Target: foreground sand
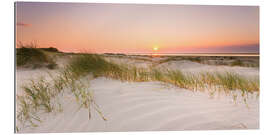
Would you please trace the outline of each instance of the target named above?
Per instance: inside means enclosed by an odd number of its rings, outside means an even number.
[[[63,95],[63,99],[61,101],[63,105],[63,112],[61,113],[45,116],[44,121],[36,128],[27,128],[19,132],[76,132],[99,131],[147,131],[152,130],[156,131],[161,130],[197,130],[220,129],[254,129],[259,128],[259,104],[255,97],[251,97],[247,108],[246,104],[239,102],[235,104],[230,97],[223,96],[212,99],[207,94],[199,92],[192,92],[188,90],[176,88],[172,86],[165,85],[158,82],[125,83],[119,81],[103,78],[100,78],[90,81],[91,85],[90,90],[94,90],[95,100],[100,107],[103,113],[108,120],[104,122],[99,115],[93,110],[91,120],[88,119],[88,111],[85,109],[78,110],[79,106],[73,97],[68,94]]]
[[[40,116],[43,121],[36,128],[26,127],[19,131],[20,133],[29,132],[79,132],[102,131],[152,131],[175,130],[198,130],[221,129],[259,129],[259,99],[256,94],[250,95],[247,104],[239,97],[235,103],[230,95],[216,94],[214,98],[210,97],[208,93],[204,92],[194,92],[158,82],[123,82],[101,77],[93,80],[84,80],[90,83],[89,90],[93,91],[96,103],[99,105],[102,112],[108,121],[104,121],[92,108],[92,116],[90,120],[88,117],[88,110],[84,108],[80,109],[78,104],[70,93],[65,93],[59,97],[61,104],[62,102],[63,112],[47,114],[41,114]],[[19,69],[17,72],[17,79],[18,85],[25,83],[31,78],[41,76],[46,76],[47,70],[43,69],[33,70],[25,70]],[[241,73],[249,72],[248,76],[259,76],[259,70],[254,68],[234,67],[225,67],[225,68]],[[192,65],[198,63],[189,62],[182,64],[182,70],[185,64],[190,66],[185,69],[197,71],[200,67]],[[172,64],[167,63],[167,67],[172,66],[177,69],[177,62]],[[223,70],[221,68],[213,65],[211,69]],[[205,69],[207,65],[201,65],[201,71]],[[20,88],[17,86],[17,94],[20,94]],[[240,95],[241,92],[235,91]],[[53,73],[57,71],[49,71]]]

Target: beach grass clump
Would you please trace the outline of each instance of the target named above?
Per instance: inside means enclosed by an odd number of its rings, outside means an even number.
[[[22,48],[18,48],[16,51],[16,60],[17,66],[21,66],[31,62],[32,63],[45,63],[49,62],[49,60],[47,56],[40,50],[36,48],[26,47],[23,46]]]
[[[33,81],[33,80],[28,84],[23,86],[22,89],[24,93],[23,94],[23,95],[17,97],[18,101],[18,105],[17,118],[20,122],[29,126],[28,124],[30,124],[30,126],[36,126],[35,121],[41,122],[39,121],[41,121],[37,115],[36,116],[37,111],[40,111],[48,113],[52,112],[56,107],[54,103],[50,101],[53,99],[52,98],[56,96],[56,94],[54,90],[48,82],[43,79],[45,78],[41,78],[37,81]]]
[[[44,66],[50,69],[54,69],[56,68],[56,64],[51,57],[48,56],[44,51],[39,48],[36,48],[36,45],[31,44],[29,45],[20,45],[20,48],[16,48],[16,65],[19,66],[30,66],[35,69],[36,68],[44,67]]]
[[[144,68],[131,67],[127,65],[121,64],[123,65],[115,64],[116,63],[106,61],[102,56],[94,54],[83,54],[79,56],[78,56],[72,60],[70,64],[68,66],[68,70],[72,72],[75,76],[81,76],[89,74],[91,74],[95,77],[99,77],[102,76],[120,80],[125,81],[146,81],[148,76],[147,73]]]
[[[188,60],[194,62],[201,63],[201,61],[202,61],[200,57],[196,57],[192,56],[194,57],[191,56],[189,57],[183,57],[184,60]]]
[[[224,73],[226,74],[221,73],[217,73],[216,76],[216,78],[217,82],[215,83],[222,85],[225,91],[226,90],[234,90],[238,88],[242,83],[244,80],[245,82],[245,79],[241,77],[237,74],[236,74],[229,72]]]
[[[35,111],[33,111],[33,108],[27,99],[23,96],[17,96],[18,107],[16,108],[20,109],[16,112],[17,116],[16,114],[17,121],[18,119],[25,127],[25,125],[35,127],[38,125],[34,123],[37,122],[35,121],[41,122],[40,118],[36,115]],[[17,127],[17,131],[19,131],[19,127]]]
[[[79,67],[82,69],[74,70],[74,67],[76,67],[79,65],[69,65],[60,72],[59,76],[56,77],[56,79],[53,79],[54,83],[54,87],[58,92],[58,93],[62,92],[64,88],[65,88],[71,91],[75,98],[77,103],[80,105],[79,109],[82,108],[88,109],[89,111],[89,120],[91,117],[91,108],[95,108],[93,109],[101,116],[103,120],[107,120],[96,103],[95,104],[94,96],[91,90],[89,90],[89,82],[82,82],[83,80],[84,79],[88,81],[89,80],[87,74],[90,70],[84,68],[86,67]],[[85,57],[83,56],[84,58],[82,59],[85,59]],[[84,66],[86,65],[81,64]]]
[[[159,61],[154,63],[153,65],[156,66],[160,64],[166,63],[172,61],[180,61],[185,60],[194,62],[203,64],[214,65],[234,66],[247,67],[259,67],[259,57],[237,56],[168,56],[168,57]]]
[[[51,112],[53,107],[53,106],[50,101],[51,101],[51,99],[54,95],[49,83],[43,80],[45,79],[41,78],[40,80],[36,82],[32,81],[30,85],[26,86],[23,86],[23,90],[25,94],[26,98],[28,98],[30,102],[31,103],[33,108],[38,109],[36,108],[41,107],[47,112]]]
[[[217,73],[212,73],[206,72],[208,73],[202,73],[200,74],[201,78],[201,81],[210,86],[215,86],[213,87],[219,86],[219,90],[221,88],[223,91],[228,92],[234,90],[241,90],[242,92],[242,93],[259,91],[259,79],[250,79],[235,73],[229,72],[222,73],[216,72]]]
[[[260,89],[260,83],[259,78],[254,78],[256,79],[249,80],[249,84],[248,82],[250,90],[249,88],[248,90],[249,92],[254,91],[259,91]]]
[[[103,57],[95,54],[83,54],[79,56],[78,56],[71,61],[67,68],[74,74],[79,75],[77,76],[86,75],[92,73],[94,77],[97,77],[106,74],[107,71],[116,72],[118,73],[121,69],[115,64],[110,63],[106,61]]]
[[[234,66],[249,67],[257,67],[258,69],[259,65],[259,62],[253,61],[248,61],[244,62],[243,60],[238,59],[234,60],[231,64],[230,62],[230,66]]]
[[[168,73],[168,77],[170,81],[171,82],[177,86],[181,87],[182,88],[186,88],[187,83],[186,85],[187,80],[186,77],[183,73],[183,72],[176,70],[178,71],[169,71]]]
[[[60,91],[64,88],[68,88],[72,93],[79,104],[81,108],[85,108],[89,110],[89,120],[91,117],[91,108],[95,108],[93,109],[98,112],[101,117],[105,120],[107,120],[106,119],[95,102],[94,99],[93,93],[89,89],[89,82],[82,82],[83,79],[87,80],[91,80],[91,76],[89,76],[89,74],[93,76],[94,77],[98,77],[102,75],[108,74],[108,73],[104,71],[108,71],[112,70],[115,72],[116,68],[114,64],[109,63],[103,59],[104,58],[94,54],[81,54],[77,56],[61,71],[60,70],[60,75],[54,80],[55,88],[59,91]]]
[[[182,71],[178,70],[171,70],[173,71],[169,71],[166,73],[162,75],[164,75],[166,79],[163,79],[164,82],[170,83],[175,85],[181,88],[183,88],[193,90],[197,90],[198,88],[198,79],[195,77],[197,76],[190,73],[183,73]]]
[[[79,109],[82,108],[88,109],[89,114],[88,116],[90,120],[91,118],[91,109],[93,108],[101,117],[105,122],[107,120],[101,111],[101,110],[94,100],[94,96],[93,92],[88,89],[86,89],[90,87],[85,85],[87,85],[87,83],[82,82],[78,80],[74,82],[73,81],[71,86],[70,84],[71,90],[72,92],[75,97],[76,101],[78,102],[80,106]]]
[[[133,81],[137,82],[154,81],[159,81],[173,84],[181,88],[196,90],[211,89],[216,89],[220,90],[221,88],[226,91],[233,90],[241,90],[250,92],[255,91],[259,91],[259,83],[258,79],[256,80],[250,80],[235,73],[228,72],[222,73],[217,72],[213,73],[207,72],[196,75],[191,73],[184,73],[180,70],[173,70],[161,71],[157,69],[153,68],[149,69],[136,67],[137,66],[130,66],[123,64],[117,64],[110,62],[106,61],[102,56],[94,54],[84,54],[74,59],[74,60],[70,65],[72,72],[82,74],[86,73],[86,74],[90,73],[97,77],[102,76],[124,81]]]
[[[31,79],[31,83],[23,86],[22,89],[24,93],[22,96],[18,96],[18,109],[16,113],[18,119],[23,125],[21,126],[30,126],[34,127],[38,125],[35,123],[41,121],[36,114],[42,112],[48,113],[52,112],[58,108],[62,106],[52,101],[55,99],[58,94],[64,92],[64,90],[70,90],[73,94],[81,107],[88,108],[90,114],[90,105],[94,106],[95,110],[101,115],[104,120],[106,119],[102,114],[97,105],[93,103],[93,95],[85,85],[80,85],[83,83],[79,83],[80,79],[89,72],[93,70],[94,71],[101,71],[97,66],[89,63],[84,58],[88,56],[84,56],[79,59],[81,61],[72,61],[76,64],[73,63],[59,71],[59,74],[53,77],[53,76],[49,74],[51,77],[51,81],[45,79],[41,77],[40,79],[35,81]],[[100,62],[99,57],[91,57],[91,62]],[[98,66],[102,66],[101,62]],[[95,72],[98,73],[100,72]],[[60,110],[62,109],[57,109]]]
[[[55,52],[60,53],[60,52],[57,48],[51,47],[47,48],[39,48],[42,50],[49,52]]]
[[[246,66],[246,64],[244,64],[241,60],[237,59],[238,60],[234,60],[231,64],[231,66]]]
[[[151,76],[152,80],[157,81],[164,81],[165,77],[163,73],[159,70],[155,69],[152,69],[151,72]]]
[[[23,125],[21,126],[27,126],[36,127],[37,125],[36,123],[41,121],[37,114],[38,113],[49,113],[54,112],[58,110],[62,111],[61,104],[55,100],[59,94],[65,91],[70,90],[74,96],[76,100],[80,106],[80,108],[85,108],[89,110],[89,120],[91,116],[91,108],[94,108],[102,118],[103,120],[107,120],[102,113],[100,109],[96,103],[95,103],[93,94],[86,85],[89,82],[81,82],[82,76],[79,76],[77,72],[75,73],[69,68],[65,68],[65,70],[61,71],[55,78],[50,75],[52,80],[48,81],[41,77],[39,80],[35,81],[32,80],[29,84],[23,86],[22,89],[24,93],[22,96],[17,96],[18,102],[17,100],[18,109],[16,113],[17,118]]]
[[[188,73],[184,73],[180,70],[169,70],[166,72],[161,72],[157,70],[152,70],[150,71],[152,75],[149,80],[154,80],[172,84],[180,88],[183,88],[196,91],[198,90],[202,91],[207,90],[213,92],[220,91],[222,90],[227,93],[231,91],[240,90],[243,92],[241,93],[246,93],[259,92],[259,79],[253,79],[247,78],[238,74],[230,72],[216,72],[212,73],[208,72],[196,74]]]
[[[128,76],[132,76],[129,78],[134,78],[129,81],[141,82],[150,81],[151,79],[151,72],[150,72],[144,68],[134,67],[130,67],[128,71],[126,72],[130,75]]]

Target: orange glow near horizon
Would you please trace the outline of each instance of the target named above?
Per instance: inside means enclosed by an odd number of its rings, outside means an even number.
[[[70,3],[16,2],[16,21],[16,42],[28,43],[36,41],[39,47],[55,47],[64,52],[73,52],[88,51],[98,53],[104,53],[108,52],[117,53],[142,53],[153,52],[166,53],[203,51],[206,52],[220,52],[225,47],[229,53],[230,51],[249,52],[257,52],[259,49],[259,8],[255,6],[215,6],[169,5],[110,4],[84,3]]]
[[[160,49],[156,46],[154,47],[153,48],[154,51],[158,51]]]

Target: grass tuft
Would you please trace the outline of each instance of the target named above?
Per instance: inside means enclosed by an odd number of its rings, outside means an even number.
[[[32,66],[33,69],[38,68],[46,66],[46,67],[50,69],[54,69],[56,67],[56,63],[41,49],[40,48],[36,48],[36,45],[34,44],[26,45],[20,44],[20,48],[16,48],[16,65],[19,66]]]
[[[42,78],[35,82],[33,81],[29,84],[23,87],[25,95],[23,96],[18,96],[19,110],[16,117],[24,124],[26,120],[31,126],[36,126],[35,121],[41,121],[36,115],[36,112],[42,110],[48,113],[56,109],[56,105],[52,104],[51,100],[55,98],[58,94],[63,92],[65,88],[71,91],[77,101],[80,105],[80,108],[85,108],[89,110],[89,120],[91,117],[91,109],[93,109],[101,116],[103,120],[107,120],[101,112],[99,107],[95,102],[93,94],[86,85],[89,82],[81,82],[84,77],[88,77],[88,75],[92,75],[94,77],[106,77],[124,81],[138,82],[153,81],[158,81],[172,84],[178,87],[193,90],[208,90],[213,97],[216,90],[228,92],[241,89],[243,97],[247,97],[247,93],[259,92],[259,79],[248,79],[237,74],[228,72],[224,73],[213,73],[207,72],[198,74],[184,73],[179,70],[171,70],[163,71],[153,68],[148,69],[144,68],[139,68],[135,66],[130,66],[123,64],[116,64],[112,62],[109,62],[102,56],[94,54],[81,54],[75,56],[70,63],[66,67],[62,69],[56,77],[52,77],[52,82],[50,83]],[[236,96],[232,97],[236,100]],[[246,103],[246,98],[244,98],[244,99]]]

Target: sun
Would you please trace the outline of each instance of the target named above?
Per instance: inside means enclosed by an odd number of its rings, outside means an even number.
[[[153,47],[154,52],[155,51],[158,51],[160,49],[157,47]]]

